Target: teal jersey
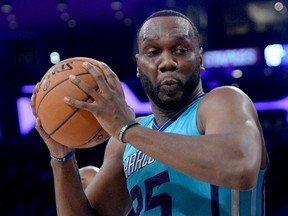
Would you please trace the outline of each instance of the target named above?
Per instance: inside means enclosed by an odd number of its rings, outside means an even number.
[[[127,144],[123,157],[124,170],[127,181],[127,187],[132,199],[132,204],[136,215],[167,216],[171,215],[179,216],[200,215],[198,216],[218,215],[223,216],[232,214],[231,207],[231,189],[210,184],[206,182],[196,179],[174,169],[158,161],[135,148],[131,145]],[[175,133],[194,136],[199,136],[200,134],[197,128],[197,109],[200,102],[203,97],[199,97],[186,107],[167,120],[164,124],[158,127],[154,121],[154,115],[150,115],[140,120],[140,124],[146,127],[169,133]],[[239,202],[240,216],[257,215],[264,215],[264,180],[266,168],[259,171],[257,186],[253,190],[247,191],[240,191]],[[194,149],[186,149],[190,151]]]

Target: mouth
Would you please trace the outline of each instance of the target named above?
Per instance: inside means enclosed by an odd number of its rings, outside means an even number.
[[[171,95],[169,94],[174,94],[178,92],[179,90],[179,86],[180,86],[178,81],[173,79],[174,80],[163,80],[165,81],[161,82],[160,87],[161,90],[165,92],[165,93]]]
[[[168,79],[164,80],[164,81],[160,83],[160,86],[170,86],[179,84],[179,82],[177,80],[173,79]]]

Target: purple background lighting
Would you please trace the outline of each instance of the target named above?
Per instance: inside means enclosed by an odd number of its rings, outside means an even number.
[[[261,102],[255,102],[254,104],[256,108],[258,111],[267,110],[282,110],[286,111],[286,121],[288,124],[288,96],[287,96],[282,99],[273,101]]]
[[[30,97],[20,97],[17,101],[17,106],[19,126],[20,132],[22,135],[26,135],[33,129],[34,125],[35,119],[32,113],[30,105]],[[128,105],[132,107],[137,115],[149,114],[152,112],[151,107],[149,102],[141,102],[138,98],[125,82],[121,82],[124,92],[126,101]],[[286,111],[286,121],[288,124],[288,96],[282,99],[273,101],[258,102],[254,102],[255,108],[256,106],[257,111],[278,110],[282,110]],[[26,85],[22,87],[23,93],[32,93],[34,85]]]

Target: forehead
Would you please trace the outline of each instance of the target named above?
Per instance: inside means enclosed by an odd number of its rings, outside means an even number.
[[[141,29],[139,33],[139,37],[140,41],[142,41],[148,39],[158,39],[162,37],[176,37],[178,36],[190,38],[193,36],[193,30],[191,24],[185,19],[181,17],[175,16],[167,16],[163,17],[155,17],[145,22]]]

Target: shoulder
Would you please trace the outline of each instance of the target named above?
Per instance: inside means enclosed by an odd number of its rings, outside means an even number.
[[[198,122],[200,126],[208,122],[228,122],[232,123],[232,121],[238,121],[241,119],[255,119],[256,121],[257,115],[256,111],[253,103],[249,96],[240,89],[232,86],[225,86],[219,87],[214,89],[205,95],[204,99],[200,103],[198,110]]]
[[[239,97],[248,98],[247,94],[246,94],[240,89],[236,87],[232,86],[220,86],[222,87],[218,87],[212,90],[208,93],[207,94],[208,98],[214,97],[219,99],[220,98],[224,96],[231,97]]]
[[[238,104],[238,105],[242,104],[243,105],[253,106],[253,103],[247,94],[245,93],[240,89],[236,87],[230,86],[223,86],[214,89],[207,93],[203,99],[200,104],[202,108],[209,108],[210,106],[210,109],[214,108],[214,109],[218,106],[222,106],[222,109],[228,108]]]

